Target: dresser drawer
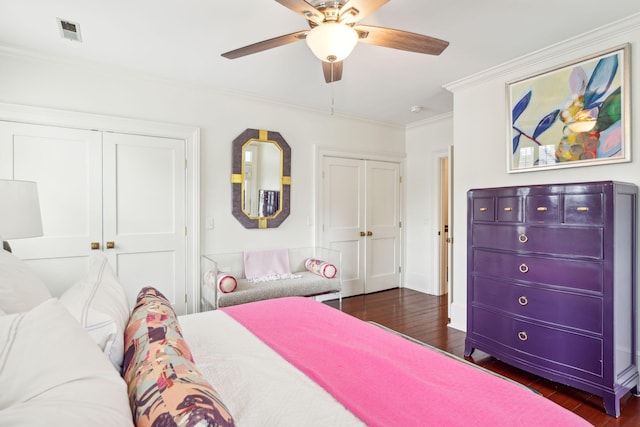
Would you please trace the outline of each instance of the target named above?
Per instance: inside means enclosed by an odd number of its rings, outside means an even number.
[[[603,343],[601,339],[587,336],[516,319],[474,306],[471,311],[475,334],[500,344],[513,350],[514,356],[532,361],[537,365],[563,372],[574,371],[585,371],[599,377],[602,376]]]
[[[603,213],[603,195],[599,193],[595,194],[566,194],[564,197],[564,222],[568,224],[601,224],[604,222]]]
[[[485,224],[474,224],[472,231],[472,246],[514,251],[566,255],[602,259],[603,255],[603,229],[598,227],[589,228],[585,227],[581,228],[546,227]]]
[[[526,221],[535,223],[556,224],[560,222],[560,216],[559,205],[560,195],[544,195],[540,196],[526,196],[525,207]]]
[[[592,332],[601,335],[603,331],[603,303],[600,297],[561,292],[505,282],[482,277],[473,277],[473,303],[492,307],[515,315]]]
[[[498,222],[522,222],[523,220],[522,215],[523,211],[522,206],[522,198],[517,196],[510,197],[497,197],[497,209],[496,216]]]
[[[473,248],[473,271],[478,274],[496,276],[500,278],[517,280],[599,292],[603,292],[603,272],[602,264],[598,262],[556,258],[538,257],[509,253],[495,252]]]
[[[471,215],[474,221],[480,221],[495,222],[495,199],[492,197],[480,197],[473,199],[471,210],[472,209]]]

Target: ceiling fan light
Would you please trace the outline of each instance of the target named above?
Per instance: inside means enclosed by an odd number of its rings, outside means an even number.
[[[336,62],[344,60],[353,50],[358,41],[358,34],[352,27],[338,23],[329,22],[317,26],[310,30],[306,38],[307,44],[316,57],[323,61],[330,62]]]

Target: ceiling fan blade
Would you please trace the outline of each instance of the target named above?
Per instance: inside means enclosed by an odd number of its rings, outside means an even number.
[[[323,73],[325,78],[326,83],[330,83],[335,82],[341,80],[342,76],[343,66],[343,61],[339,61],[331,63],[329,62],[323,61],[322,64]]]
[[[324,14],[320,11],[304,0],[276,0],[277,2],[291,10],[303,16],[308,20],[318,24],[322,23],[324,19]]]
[[[361,20],[388,2],[390,0],[350,0],[344,5],[342,7],[339,12],[340,19],[338,20],[353,23]]]
[[[302,40],[306,37],[308,30],[304,30],[293,33],[277,37],[259,42],[221,54],[221,56],[230,59],[234,59],[267,50]]]
[[[353,28],[359,33],[359,41],[370,44],[418,53],[437,55],[441,54],[450,43],[440,39],[414,33],[393,29],[381,27],[362,25],[358,25]]]

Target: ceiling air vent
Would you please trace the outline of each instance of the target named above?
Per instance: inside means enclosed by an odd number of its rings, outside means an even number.
[[[62,18],[57,18],[57,20],[61,35],[64,39],[81,42],[80,28],[79,24],[66,20],[60,19]]]

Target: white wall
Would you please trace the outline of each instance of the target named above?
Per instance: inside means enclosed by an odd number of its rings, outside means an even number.
[[[449,147],[453,142],[453,119],[451,113],[425,121],[419,122],[407,127],[406,138],[406,146],[407,156],[405,166],[406,175],[405,182],[406,216],[405,228],[406,250],[404,267],[405,275],[405,287],[435,295],[440,294],[439,283],[439,241],[440,215],[439,204],[441,184],[439,158],[447,156]]]
[[[280,246],[311,246],[314,242],[314,145],[366,152],[384,152],[404,154],[404,128],[352,118],[332,116],[326,111],[311,111],[228,93],[212,88],[167,81],[150,76],[126,71],[109,69],[93,64],[62,62],[48,58],[0,50],[0,102],[18,104],[195,126],[201,128],[201,214],[202,222],[201,239],[202,253],[238,251],[247,248],[268,248]],[[266,230],[246,230],[231,216],[231,141],[247,128],[279,131],[292,148],[291,214],[279,228]],[[206,218],[213,218],[214,229],[206,229]]]
[[[466,243],[467,236],[466,229],[466,192],[471,188],[607,180],[614,180],[630,182],[640,185],[640,177],[638,156],[640,152],[640,116],[634,111],[628,116],[631,121],[631,144],[632,162],[615,164],[510,174],[506,173],[506,147],[507,141],[505,89],[506,83],[576,60],[625,43],[631,42],[631,101],[635,109],[640,98],[640,85],[638,81],[640,66],[640,15],[635,15],[626,20],[567,41],[485,72],[451,84],[447,88],[454,92],[454,120],[453,127],[455,154],[454,177],[454,243],[454,255],[453,300],[450,313],[452,326],[462,330],[466,330]]]

